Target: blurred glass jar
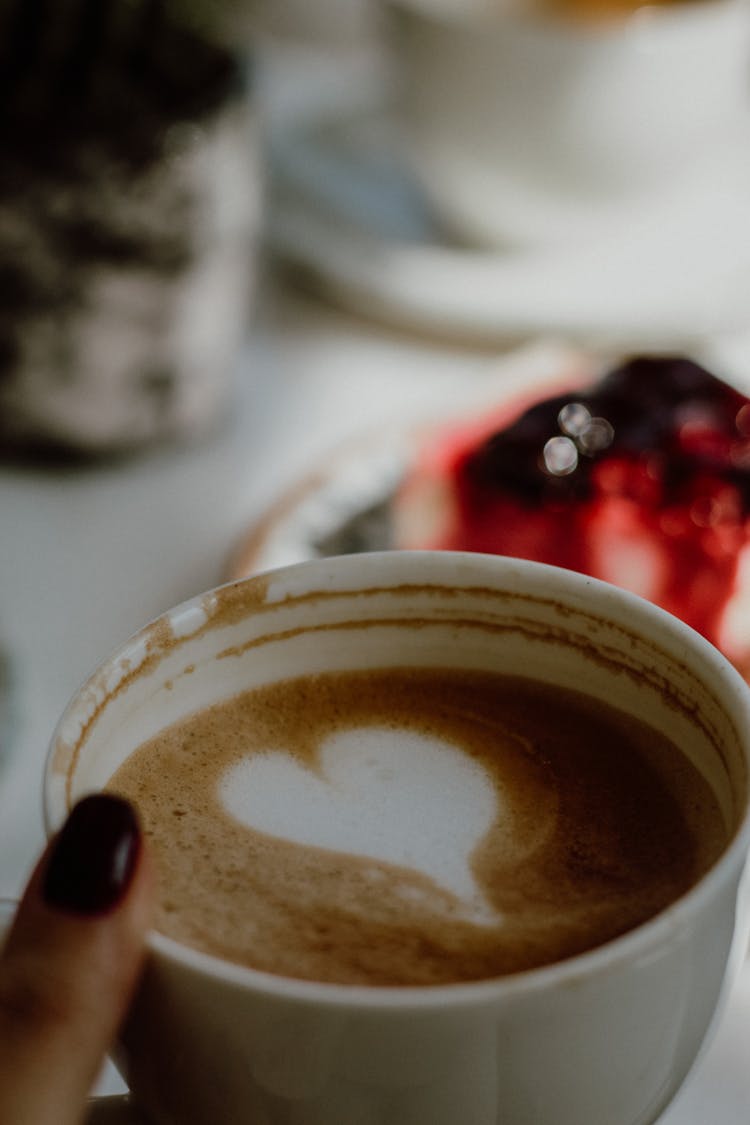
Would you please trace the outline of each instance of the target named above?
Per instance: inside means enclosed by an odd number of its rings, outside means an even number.
[[[251,306],[260,211],[259,144],[253,110],[249,62],[172,17],[158,0],[98,0],[94,3],[44,5],[0,0],[0,381],[0,448],[48,446],[92,454],[130,450],[159,439],[191,436],[208,429],[228,408]]]

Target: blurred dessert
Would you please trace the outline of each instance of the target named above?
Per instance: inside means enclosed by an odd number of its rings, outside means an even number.
[[[160,437],[191,434],[211,424],[226,407],[233,368],[246,328],[252,277],[252,249],[258,209],[258,182],[244,64],[231,53],[167,16],[159,2],[37,5],[0,0],[0,282],[4,295],[0,313],[0,444],[4,447],[52,446],[90,453],[128,449]]]
[[[601,374],[589,357],[564,356],[558,360],[556,377],[547,370],[525,390],[510,393],[459,421],[400,432],[395,430],[350,445],[285,496],[241,544],[231,563],[232,577],[314,556],[396,548],[465,550],[523,557],[584,572],[629,589],[676,614],[722,649],[746,675],[750,675],[750,400],[696,363],[681,357],[634,357]]]
[[[683,619],[723,650],[739,665],[748,666],[750,649],[750,400],[689,359],[638,357],[618,366],[590,388],[571,390],[569,385],[529,406],[508,404],[500,416],[481,418],[472,426],[439,432],[418,451],[413,466],[393,499],[394,546],[479,551],[528,558],[580,571],[630,589]]]

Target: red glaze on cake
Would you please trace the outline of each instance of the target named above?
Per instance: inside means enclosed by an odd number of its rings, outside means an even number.
[[[497,553],[559,565],[613,582],[652,600],[696,628],[745,670],[750,663],[750,618],[745,619],[743,569],[750,571],[750,400],[687,358],[634,358],[585,388],[559,390],[529,406],[528,400],[505,408],[504,416],[487,419],[473,427],[445,431],[427,443],[395,504],[396,539],[399,546]]]

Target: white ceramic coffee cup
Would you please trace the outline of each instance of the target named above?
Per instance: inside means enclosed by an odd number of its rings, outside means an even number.
[[[588,577],[526,561],[448,552],[393,552],[312,561],[221,588],[180,606],[140,632],[101,667],[70,703],[54,735],[44,787],[48,830],[59,826],[73,800],[104,785],[117,766],[145,739],[183,715],[256,684],[324,670],[410,665],[504,670],[589,692],[667,731],[708,777],[734,834],[723,856],[689,893],[641,927],[580,957],[503,979],[423,988],[354,987],[286,979],[229,964],[153,933],[147,971],[123,1034],[122,1067],[135,1099],[157,1125],[502,1125],[644,1125],[655,1120],[686,1077],[744,952],[747,930],[743,874],[750,835],[747,786],[750,769],[750,690],[718,651],[680,622],[639,598]]]
[[[645,6],[632,14],[585,22],[545,15],[543,4],[495,0],[388,0],[394,23],[391,43],[403,86],[400,103],[407,153],[436,212],[450,228],[475,243],[500,246],[571,243],[619,229],[625,219],[647,218],[649,211],[705,182],[717,162],[727,163],[727,149],[746,147],[750,117],[750,8],[744,0],[694,0]]]

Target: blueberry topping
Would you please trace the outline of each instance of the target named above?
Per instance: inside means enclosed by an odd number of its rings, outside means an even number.
[[[643,494],[643,481],[648,478],[651,506],[669,507],[688,500],[697,484],[702,492],[735,489],[743,515],[750,510],[750,401],[689,358],[665,357],[635,357],[610,372],[588,393],[559,395],[533,406],[507,428],[493,435],[467,457],[463,470],[468,485],[479,492],[510,494],[527,506],[575,504],[602,493]],[[618,473],[602,471],[607,462],[618,464]]]

